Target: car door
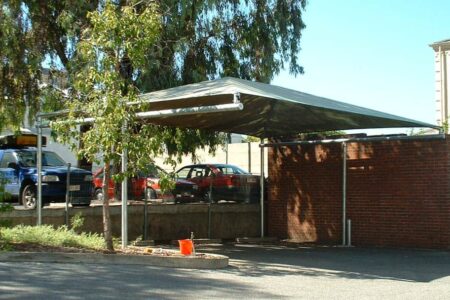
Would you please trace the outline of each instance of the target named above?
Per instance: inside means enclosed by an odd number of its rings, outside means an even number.
[[[0,162],[0,166],[1,180],[4,185],[4,191],[8,194],[10,194],[14,196],[18,196],[20,191],[19,172],[19,167],[17,159],[13,152],[5,151]]]
[[[191,171],[191,167],[189,165],[188,167],[184,167],[177,171],[176,174],[177,179],[189,180],[190,178]]]
[[[205,167],[203,166],[193,166],[190,171],[189,175],[188,176],[188,180],[193,182],[197,184],[198,186],[203,188],[205,186],[203,183],[204,176],[205,172]]]
[[[205,171],[203,179],[203,184],[206,188],[210,189],[211,188],[213,189],[215,184],[216,176],[216,175],[211,169],[209,166],[205,166]]]
[[[143,199],[144,195],[145,188],[146,182],[146,175],[142,172],[137,172],[136,176],[131,177],[129,186],[128,187],[129,191],[129,195],[135,199],[135,200],[139,200]]]

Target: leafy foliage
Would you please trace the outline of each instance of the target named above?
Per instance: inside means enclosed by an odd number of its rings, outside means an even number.
[[[246,1],[228,0],[169,1],[161,0],[159,5],[163,19],[159,43],[148,52],[149,61],[153,62],[149,72],[139,78],[139,85],[143,91],[151,91],[201,81],[218,77],[229,76],[269,83],[272,78],[288,63],[290,72],[295,75],[303,73],[303,69],[298,62],[301,32],[305,25],[302,20],[302,12],[306,5],[306,0],[250,0]]]
[[[176,1],[170,0],[151,1],[147,0],[66,1],[54,0],[45,1],[5,0],[0,8],[0,108],[0,129],[6,125],[20,126],[28,106],[30,119],[40,107],[44,110],[67,108],[69,113],[51,125],[60,142],[71,144],[81,157],[96,161],[100,152],[105,165],[105,183],[109,176],[109,164],[120,160],[122,151],[127,149],[130,173],[143,168],[155,156],[167,151],[169,164],[179,161],[184,154],[195,154],[196,149],[208,146],[213,151],[224,139],[224,135],[214,132],[139,124],[135,118],[135,111],[140,109],[139,104],[130,109],[126,102],[136,102],[138,93],[156,90],[223,76],[231,76],[268,82],[288,63],[291,73],[295,75],[303,72],[297,57],[300,46],[301,31],[305,26],[302,21],[302,13],[307,0],[223,0]],[[79,145],[75,141],[79,139],[78,122],[87,116],[94,119],[92,126],[81,136]],[[42,85],[43,79],[42,64],[50,69],[46,87]],[[109,230],[105,224],[105,236],[108,248],[112,247]],[[115,179],[119,181],[130,174],[116,174]],[[59,84],[53,84],[53,79],[58,79]]]
[[[133,73],[129,78],[143,92],[152,91],[224,76],[231,76],[268,82],[286,65],[293,75],[301,74],[303,70],[298,61],[301,32],[305,26],[302,20],[302,14],[306,5],[307,0],[199,0],[195,1],[177,0],[158,0],[156,9],[160,18],[159,39],[145,50],[146,66],[140,70],[129,69],[125,60],[122,64],[123,73]],[[96,0],[90,1],[74,0],[70,1],[52,0],[44,1],[10,0],[1,2],[0,11],[0,113],[0,128],[11,125],[18,127],[24,119],[26,107],[30,109],[28,116],[31,122],[42,100],[43,111],[65,108],[67,103],[61,90],[72,90],[74,77],[84,65],[76,62],[78,45],[84,29],[91,26],[88,15],[102,8],[105,2]],[[148,0],[138,1],[122,1],[113,1],[117,7],[131,6],[139,12],[144,10],[152,2]],[[187,141],[205,137],[206,133],[199,134],[195,131],[183,131]],[[117,38],[119,33],[106,26],[105,31]],[[211,133],[207,136],[209,143],[217,141],[217,137]],[[173,129],[163,129],[167,135],[173,134]],[[43,66],[51,71],[44,75]],[[138,28],[132,27],[127,29],[131,31]]]
[[[84,222],[84,219],[81,213],[79,212],[72,217],[70,221],[71,223],[71,228],[74,232],[75,231],[79,229],[83,226]]]
[[[8,203],[5,203],[5,201],[10,199],[11,195],[5,191],[5,185],[7,181],[0,173],[0,217],[2,213],[3,213],[12,211],[13,209],[12,205]],[[11,225],[9,220],[0,220],[0,227],[7,226]],[[0,235],[0,240],[1,238],[1,233]]]
[[[145,138],[149,135],[134,133],[130,134],[137,125],[133,108],[128,107],[127,102],[136,102],[138,91],[133,84],[132,79],[136,71],[143,68],[145,60],[145,50],[153,44],[158,36],[159,26],[159,16],[154,5],[148,5],[139,10],[136,6],[118,6],[111,1],[107,1],[97,10],[88,14],[90,26],[84,29],[77,46],[77,56],[75,60],[77,72],[74,73],[73,85],[74,89],[73,101],[69,104],[69,114],[62,119],[58,119],[51,124],[60,142],[72,145],[75,150],[78,146],[74,141],[78,134],[77,126],[80,118],[87,116],[93,119],[91,128],[81,136],[81,145],[77,152],[91,161],[95,161],[98,153],[102,154],[105,165],[104,188],[104,214],[105,236],[108,250],[113,250],[111,231],[109,219],[108,196],[107,192],[110,175],[110,163],[119,161],[121,153],[126,150],[130,159],[130,170],[133,171],[133,166],[149,163],[150,157],[142,154],[153,148],[155,144]],[[118,174],[116,179],[121,180],[128,174]]]
[[[247,142],[245,143],[252,142],[260,142],[260,138],[259,138],[252,136],[246,136],[246,138],[242,140],[244,141],[242,142]]]
[[[85,233],[78,234],[64,226],[56,228],[49,225],[34,226],[19,225],[11,228],[0,228],[0,234],[4,243],[9,244],[37,244],[46,246],[65,247],[72,247],[90,249],[101,250],[105,249],[105,245],[103,237],[97,234]]]
[[[31,122],[38,109],[42,99],[46,100],[44,107],[50,110],[61,107],[60,98],[50,97],[42,98],[43,78],[44,76],[42,66],[44,62],[53,71],[47,74],[50,82],[52,76],[67,76],[67,72],[71,69],[70,61],[75,54],[75,46],[78,40],[81,29],[86,23],[86,13],[96,9],[98,1],[24,1],[10,0],[3,1],[0,9],[0,130],[6,126],[17,128],[22,124],[28,107],[28,117]]]

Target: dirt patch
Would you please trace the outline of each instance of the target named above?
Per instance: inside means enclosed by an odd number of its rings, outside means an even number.
[[[66,247],[48,246],[36,244],[22,244],[17,243],[8,245],[12,248],[7,249],[11,251],[24,252],[37,252],[60,253],[97,253],[101,254],[124,255],[150,255],[155,256],[178,257],[195,257],[192,255],[186,256],[181,254],[180,252],[176,250],[166,249],[154,247],[146,247],[130,246],[124,249],[116,249],[115,252],[110,252],[103,250],[88,249],[72,247]],[[198,253],[194,255],[196,258],[214,258],[214,256],[208,254]]]
[[[67,247],[49,246],[37,244],[30,244],[16,243],[12,243],[14,244],[9,244],[10,248],[8,250],[12,251],[29,252],[49,252],[72,253],[102,253],[101,251],[89,249],[80,248],[72,247]]]

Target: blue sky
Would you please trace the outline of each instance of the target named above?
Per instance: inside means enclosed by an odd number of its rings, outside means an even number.
[[[341,1],[319,0],[310,0],[303,15],[307,27],[303,32],[299,57],[301,63],[305,70],[305,74],[295,77],[284,71],[271,82],[274,84],[333,99],[434,124],[435,118],[434,51],[428,46],[433,42],[450,38],[450,0],[432,0],[428,1],[412,0],[349,0]]]

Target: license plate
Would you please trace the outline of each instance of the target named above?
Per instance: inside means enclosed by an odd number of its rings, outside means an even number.
[[[69,191],[80,191],[80,185],[70,185],[69,187]]]
[[[248,178],[247,181],[249,183],[256,183],[257,179],[256,181],[256,178]]]

